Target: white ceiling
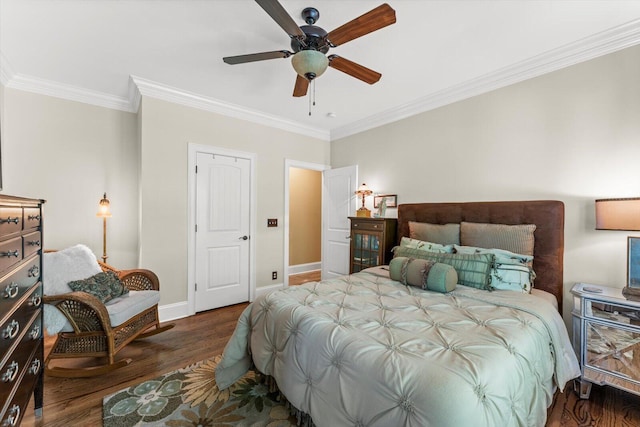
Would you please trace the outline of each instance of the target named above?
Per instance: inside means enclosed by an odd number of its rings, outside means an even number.
[[[236,65],[224,64],[221,57],[290,48],[288,35],[252,0],[0,0],[0,76],[5,87],[13,87],[135,112],[141,93],[264,123],[328,140],[334,139],[640,43],[640,1],[591,0],[583,1],[386,0],[396,11],[397,23],[335,48],[330,51],[382,73],[381,81],[371,86],[331,68],[316,81],[316,105],[308,117],[308,98],[292,98],[295,74],[287,58]],[[381,4],[383,0],[280,0],[283,6],[300,26],[304,24],[299,14],[307,5],[320,9],[317,25],[329,31]]]

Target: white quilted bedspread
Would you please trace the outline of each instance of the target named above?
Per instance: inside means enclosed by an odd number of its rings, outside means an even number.
[[[555,384],[562,389],[567,381],[579,375],[579,367],[560,314],[547,302],[532,295],[508,291],[490,292],[459,286],[452,293],[442,294],[416,289],[368,272],[362,272],[350,276],[292,287],[261,296],[244,311],[216,372],[216,381],[220,388],[228,387],[247,371],[252,360],[258,370],[274,377],[280,390],[297,409],[310,414],[316,426],[475,426],[541,426],[545,424],[547,407],[551,403]]]

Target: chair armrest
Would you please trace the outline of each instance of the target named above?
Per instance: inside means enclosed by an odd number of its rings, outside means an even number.
[[[45,295],[43,298],[44,303],[53,305],[64,314],[76,333],[82,332],[99,331],[107,332],[111,330],[110,318],[107,310],[103,303],[96,297],[85,292],[81,292],[77,291],[58,295]]]
[[[112,266],[101,261],[97,261],[103,271],[108,272],[108,271],[115,272],[126,287],[130,290],[136,291],[143,290],[155,290],[159,291],[159,280],[156,274],[150,270],[144,269],[137,269],[119,270]]]
[[[159,280],[156,274],[149,270],[143,269],[133,269],[129,270],[119,270],[119,277],[123,284],[130,290],[136,291],[143,290],[154,290],[159,291]]]

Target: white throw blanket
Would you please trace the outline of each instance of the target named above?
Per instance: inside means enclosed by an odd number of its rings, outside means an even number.
[[[43,289],[44,295],[57,295],[72,292],[71,288],[67,284],[72,281],[86,279],[101,272],[102,270],[95,256],[87,246],[80,244],[59,251],[43,253],[43,268],[46,273],[43,278]],[[67,322],[66,317],[56,308],[49,304],[44,304],[44,311],[43,322],[48,335],[54,335],[60,332]]]

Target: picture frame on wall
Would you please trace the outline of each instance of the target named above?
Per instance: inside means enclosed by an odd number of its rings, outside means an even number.
[[[634,237],[628,236],[628,248],[627,271],[627,287],[636,289],[640,289],[640,237]]]
[[[375,196],[374,197],[374,208],[378,208],[381,201],[384,199],[386,200],[386,207],[389,208],[397,208],[397,195],[377,195]]]

